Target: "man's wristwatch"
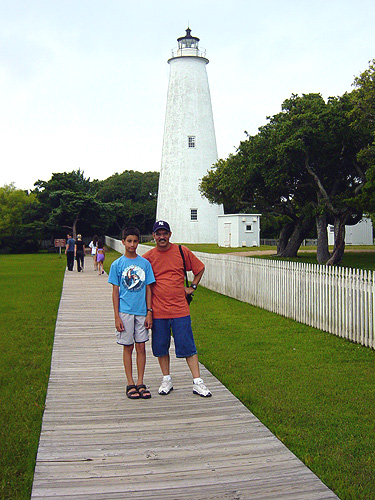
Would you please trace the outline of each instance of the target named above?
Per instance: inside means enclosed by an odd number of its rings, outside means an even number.
[[[198,289],[197,288],[197,285],[195,284],[191,284],[190,287],[194,290]]]
[[[153,312],[153,309],[151,308],[147,308],[148,313],[149,312]]]

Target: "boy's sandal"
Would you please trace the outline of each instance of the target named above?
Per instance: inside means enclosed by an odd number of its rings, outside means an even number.
[[[129,399],[138,399],[141,397],[139,393],[136,385],[128,385],[126,388],[126,394]]]
[[[140,384],[142,385],[137,385],[136,388],[139,394],[140,398],[144,399],[148,399],[151,398],[151,394],[150,392],[144,384]]]

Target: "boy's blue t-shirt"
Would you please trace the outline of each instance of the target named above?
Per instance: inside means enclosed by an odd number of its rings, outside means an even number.
[[[109,274],[108,282],[115,286],[119,286],[119,311],[123,313],[146,316],[147,312],[146,295],[146,286],[156,281],[155,280],[152,268],[150,262],[138,255],[135,259],[130,259],[123,255],[112,263]]]

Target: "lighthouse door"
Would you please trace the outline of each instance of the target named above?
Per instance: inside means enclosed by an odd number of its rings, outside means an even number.
[[[224,247],[231,247],[231,224],[230,222],[228,223],[224,223]]]

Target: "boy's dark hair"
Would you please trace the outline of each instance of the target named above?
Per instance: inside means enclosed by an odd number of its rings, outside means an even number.
[[[137,236],[138,240],[140,240],[140,231],[135,227],[126,227],[128,228],[124,228],[122,232],[122,239],[124,240],[130,235]]]

